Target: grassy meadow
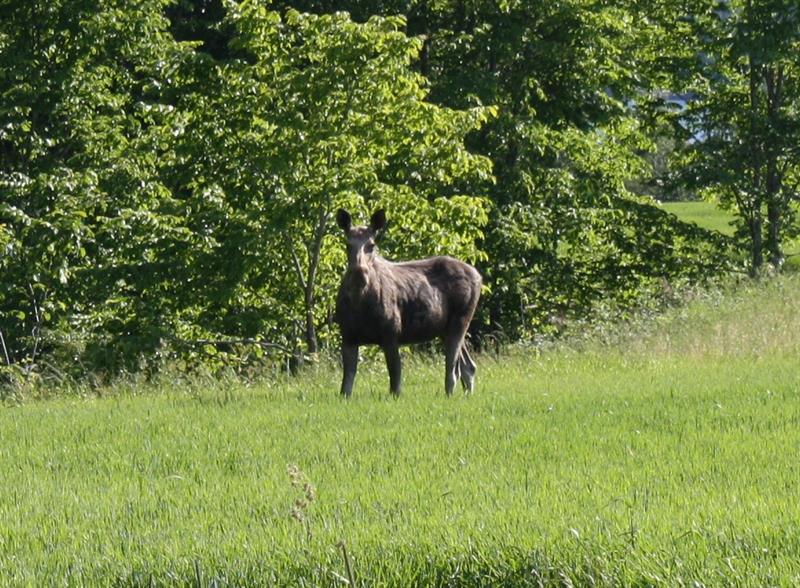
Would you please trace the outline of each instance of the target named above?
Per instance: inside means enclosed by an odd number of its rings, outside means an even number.
[[[714,202],[700,201],[680,201],[676,202],[665,202],[660,205],[663,209],[673,214],[685,222],[691,222],[703,228],[720,232],[726,235],[733,235],[734,229],[731,223],[735,218],[731,213],[720,208]]]
[[[592,342],[540,352],[518,349],[501,356],[479,355],[478,387],[472,396],[443,397],[440,361],[407,357],[404,395],[398,400],[388,397],[386,372],[377,360],[362,364],[351,401],[337,398],[338,370],[323,364],[296,378],[250,386],[226,381],[121,385],[99,396],[78,394],[0,405],[0,581],[3,585],[228,586],[256,585],[359,586],[722,585],[800,585],[800,339],[800,277],[786,277],[730,294],[706,294],[648,324],[621,326],[613,344]]]
[[[660,205],[663,209],[677,216],[680,220],[698,225],[699,227],[719,232],[725,235],[733,236],[734,228],[731,224],[735,217],[729,212],[719,208],[715,203],[703,201],[682,201],[678,202],[665,202]],[[800,271],[800,239],[795,238],[784,243],[784,252],[786,256],[786,269],[793,271]]]

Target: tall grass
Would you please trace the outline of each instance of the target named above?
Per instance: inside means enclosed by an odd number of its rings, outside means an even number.
[[[323,365],[298,378],[247,387],[233,382],[197,385],[132,385],[103,396],[76,396],[0,407],[0,582],[9,585],[342,585],[397,586],[420,585],[795,585],[800,583],[800,465],[800,373],[797,369],[799,279],[786,278],[726,295],[708,295],[616,342],[536,353],[529,350],[479,358],[478,386],[473,396],[444,397],[441,365],[409,358],[403,397],[391,399],[381,362],[362,365],[351,402],[337,398],[338,371]]]

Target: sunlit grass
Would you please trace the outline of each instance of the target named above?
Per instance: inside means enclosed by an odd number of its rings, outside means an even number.
[[[685,222],[690,222],[696,224],[702,228],[714,230],[727,235],[733,235],[734,229],[731,224],[735,217],[731,213],[720,208],[715,203],[703,201],[688,201],[686,202],[665,202],[660,205],[663,209],[675,215]]]
[[[732,236],[734,232],[733,222],[735,218],[731,212],[724,210],[712,202],[700,201],[689,201],[685,202],[666,202],[659,204],[663,209],[675,215],[682,221],[695,224],[699,227],[719,232],[725,235]],[[800,239],[787,240],[783,245],[784,252],[786,256],[786,268],[795,271],[800,271]]]
[[[0,411],[0,582],[9,585],[270,585],[345,585],[349,577],[343,554],[347,552],[355,581],[370,586],[449,585],[681,585],[795,585],[800,583],[800,504],[798,497],[800,434],[800,373],[797,369],[800,279],[786,278],[726,295],[707,294],[651,325],[632,327],[620,344],[583,344],[583,350],[513,351],[500,357],[480,356],[477,391],[470,397],[444,398],[440,361],[407,361],[405,393],[399,400],[390,398],[381,361],[362,365],[351,402],[337,398],[338,371],[323,364],[300,377],[249,387],[234,383],[135,385],[97,397],[73,397],[1,407]],[[293,485],[288,467],[295,465],[314,489],[311,500],[301,483]]]

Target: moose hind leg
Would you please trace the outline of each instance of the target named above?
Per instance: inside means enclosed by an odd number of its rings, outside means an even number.
[[[467,394],[472,393],[474,389],[474,380],[477,366],[476,365],[470,356],[465,343],[463,343],[461,348],[458,361],[460,368],[460,376],[463,388]]]
[[[460,370],[461,366],[459,353],[462,341],[461,335],[451,335],[445,337],[444,341],[445,355],[445,391],[448,396],[452,395],[455,384],[460,375]]]
[[[354,345],[350,345],[343,343],[341,349],[342,353],[343,373],[343,377],[341,387],[341,396],[349,398],[351,394],[356,374],[358,361],[358,346]]]

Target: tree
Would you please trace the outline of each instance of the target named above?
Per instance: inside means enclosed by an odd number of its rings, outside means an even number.
[[[229,217],[223,221],[237,235],[241,273],[234,278],[241,287],[252,283],[253,292],[269,291],[268,300],[280,300],[285,322],[298,325],[309,353],[318,350],[318,328],[328,323],[343,253],[329,222],[337,207],[344,206],[366,213],[368,206],[386,206],[397,231],[391,232],[389,246],[409,257],[424,251],[445,252],[472,259],[481,256],[476,244],[486,220],[487,201],[472,195],[490,180],[489,161],[470,154],[463,145],[463,136],[483,123],[492,111],[483,107],[458,112],[426,103],[426,81],[408,67],[420,49],[420,41],[402,34],[403,18],[374,18],[363,24],[355,24],[345,15],[312,16],[289,10],[284,18],[254,1],[230,7],[228,24],[235,32],[232,48],[250,57],[221,63],[215,94],[202,96],[203,103],[190,107],[199,114],[188,138],[190,145],[203,145],[204,158],[195,158],[183,175],[191,182],[175,189],[198,193],[215,189],[243,220],[234,230]]]
[[[415,11],[427,14],[425,26],[428,40],[423,69],[430,72],[433,100],[453,106],[488,103],[498,105],[500,116],[471,137],[470,145],[493,160],[497,183],[491,194],[493,205],[485,248],[492,262],[483,266],[493,293],[481,306],[488,311],[488,327],[515,338],[559,329],[568,319],[589,317],[598,305],[630,306],[639,295],[666,280],[699,278],[725,263],[724,246],[718,238],[683,227],[677,220],[652,209],[649,200],[635,197],[626,188],[626,181],[644,173],[641,153],[654,148],[636,106],[653,82],[643,67],[648,61],[652,31],[637,18],[631,2],[602,2],[590,0],[564,0],[556,2],[456,0],[415,3]]]
[[[364,214],[374,204],[387,206],[395,227],[386,248],[404,256],[432,250],[477,259],[488,203],[479,195],[491,178],[489,162],[466,151],[462,137],[493,114],[489,108],[454,111],[425,102],[426,81],[408,67],[420,44],[402,34],[403,19],[377,19],[358,25],[343,15],[319,18],[291,12],[283,19],[260,2],[229,3],[222,26],[233,41],[225,50],[173,39],[162,0],[99,4],[89,0],[63,0],[47,3],[11,2],[0,26],[0,80],[4,103],[0,116],[0,148],[4,155],[0,169],[0,265],[6,287],[0,293],[0,362],[23,366],[26,373],[42,369],[42,354],[54,372],[137,370],[171,356],[208,359],[228,342],[251,341],[282,350],[296,350],[300,338],[311,353],[318,349],[319,327],[327,324],[343,254],[329,222],[331,209],[343,204]],[[184,22],[186,36],[191,36],[191,22]]]
[[[685,158],[680,161],[686,181],[733,210],[741,220],[740,232],[748,242],[751,272],[757,274],[764,262],[764,252],[773,267],[779,268],[784,260],[782,242],[785,236],[797,233],[793,203],[797,198],[797,182],[800,159],[800,68],[797,59],[800,43],[800,8],[796,2],[780,0],[732,0],[724,2],[704,2],[690,21],[696,44],[690,45],[691,75],[674,77],[692,100],[676,116],[677,126],[687,146]]]
[[[718,238],[685,228],[677,220],[647,208],[647,199],[638,199],[625,189],[627,180],[645,173],[640,153],[653,147],[635,105],[657,77],[655,68],[643,75],[640,66],[656,61],[655,27],[642,26],[636,1],[601,2],[596,0],[561,0],[553,2],[470,0],[327,0],[323,2],[288,0],[271,5],[294,15],[297,9],[323,13],[346,10],[357,20],[370,22],[371,15],[407,14],[406,30],[422,44],[412,65],[431,81],[429,100],[447,108],[468,109],[488,104],[498,107],[498,115],[467,137],[469,148],[491,159],[497,183],[486,191],[493,203],[482,246],[490,260],[480,265],[490,290],[482,301],[478,330],[502,331],[512,339],[551,329],[552,317],[586,317],[595,306],[611,299],[625,305],[664,279],[696,278],[714,270],[727,259]],[[636,233],[648,221],[656,222],[657,229],[647,233],[660,245],[646,248]]]
[[[149,279],[152,251],[178,230],[170,198],[157,178],[158,159],[175,127],[175,112],[164,101],[164,92],[156,89],[176,83],[176,71],[193,53],[166,34],[161,0],[99,4],[88,0],[64,0],[53,2],[6,2],[0,28],[0,79],[3,107],[0,116],[0,149],[3,155],[0,171],[0,219],[4,243],[2,267],[4,288],[0,295],[0,329],[3,333],[9,362],[15,361],[30,368],[45,346],[52,351],[58,337],[77,330],[89,334],[110,314],[120,333],[128,331],[128,316],[114,311],[118,290],[128,288],[126,280]],[[157,325],[158,307],[152,308],[144,299],[138,309]]]

